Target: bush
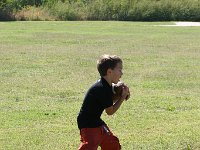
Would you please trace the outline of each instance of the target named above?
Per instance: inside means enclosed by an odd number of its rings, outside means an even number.
[[[135,21],[169,21],[173,20],[178,21],[200,21],[200,2],[198,1],[191,1],[183,0],[179,1],[161,0],[155,0],[150,1],[146,0],[140,0],[142,1],[135,2],[130,8],[127,16],[128,20]]]
[[[71,20],[69,21],[76,20],[86,20],[87,16],[86,15],[86,9],[84,3],[80,1],[69,3],[69,1],[65,2],[64,2],[59,1],[59,2],[55,4],[55,5],[50,8],[49,8],[52,15],[54,15],[57,19],[58,20]]]
[[[48,11],[49,10],[44,9],[46,8],[32,6],[28,6],[19,11],[15,14],[15,19],[18,20],[25,21],[23,20],[32,21],[46,21],[55,20],[55,17],[51,16]]]
[[[200,21],[200,0],[152,0],[0,0],[0,20],[9,20],[13,19],[13,13],[17,20],[53,20],[71,20],[109,20],[132,21],[169,21],[173,20],[182,21]],[[39,11],[39,15],[35,13]]]
[[[144,3],[146,2],[140,3],[138,5],[138,9],[140,12],[140,20],[147,21],[166,21],[171,20],[171,7],[169,3],[162,1],[164,2],[160,1],[155,1],[153,2],[148,2]]]
[[[106,6],[104,5],[103,4],[102,0],[97,0],[93,2],[92,2],[89,7],[88,12],[88,19],[91,20],[107,20],[108,16],[105,14],[106,10]]]
[[[183,21],[199,21],[200,19],[200,8],[199,10],[200,2],[198,1],[195,2],[195,3],[191,1],[187,1],[186,0],[182,1],[177,1],[173,3],[172,18],[172,20]]]
[[[7,20],[13,20],[12,9],[13,11],[12,3],[11,2],[7,2],[7,0],[1,0],[0,3],[0,21]]]
[[[128,11],[128,1],[126,0],[110,1],[112,0],[97,0],[93,2],[89,5],[88,14],[88,19],[91,20],[126,20],[126,18]]]
[[[16,6],[14,7],[18,10],[19,9],[23,9],[25,7],[30,6],[34,6],[38,7],[42,5],[44,1],[45,0],[12,0],[13,2],[12,3]]]

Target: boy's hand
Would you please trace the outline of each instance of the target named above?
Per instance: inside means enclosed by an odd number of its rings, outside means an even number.
[[[124,83],[123,87],[122,96],[123,101],[124,100],[128,100],[130,98],[130,94],[128,86],[127,87]]]
[[[130,97],[130,94],[129,87],[127,85],[128,91],[128,96],[127,94],[126,99],[127,101]]]

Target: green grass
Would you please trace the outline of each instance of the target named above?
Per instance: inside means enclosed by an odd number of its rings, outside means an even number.
[[[154,23],[130,22],[0,22],[0,121],[0,149],[13,150],[20,150],[24,149],[37,150],[53,150],[57,149],[73,150],[78,148],[79,144],[79,131],[76,124],[76,117],[82,103],[84,95],[87,90],[99,77],[96,68],[96,61],[99,56],[105,53],[120,55],[124,61],[124,74],[122,80],[128,84],[130,88],[132,96],[130,100],[124,103],[115,115],[110,117],[103,114],[102,118],[105,120],[114,133],[119,137],[123,150],[195,150],[200,149],[200,119],[200,60],[200,48],[199,44],[200,34],[200,27],[174,27],[152,26],[156,24],[172,24],[172,22],[158,22]]]

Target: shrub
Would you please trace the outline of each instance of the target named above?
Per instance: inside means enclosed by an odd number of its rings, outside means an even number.
[[[51,16],[48,11],[49,10],[44,9],[46,8],[32,6],[28,6],[19,11],[15,14],[15,19],[17,20],[21,20],[36,21],[46,21],[55,20],[55,17]]]
[[[170,4],[164,1],[153,1],[155,2],[150,2],[142,3],[142,5],[138,5],[142,8],[140,8],[141,14],[141,20],[148,21],[163,21],[170,20],[171,18],[171,8]]]
[[[200,19],[200,2],[198,1],[191,1],[183,0],[179,1],[163,0],[150,0],[152,1],[144,0],[140,0],[142,1],[135,2],[130,8],[128,12],[127,19],[133,21],[168,21],[173,20],[180,21],[178,20],[187,21],[199,21]]]
[[[16,9],[21,9],[28,6],[34,6],[38,7],[42,5],[44,1],[45,0],[12,0],[12,2],[15,6]]]
[[[0,0],[0,20],[10,20],[14,18],[12,14],[16,14],[17,20],[53,20],[103,20],[140,21],[169,21],[173,20],[190,21],[200,21],[200,0],[152,0]]]
[[[1,0],[0,3],[0,21],[3,20],[13,20],[12,9],[13,11],[12,3],[7,1],[8,0]]]
[[[90,3],[88,11],[88,19],[91,20],[126,20],[126,18],[128,11],[128,1],[126,0],[110,1],[112,0],[97,0]]]
[[[186,21],[199,21],[200,19],[200,8],[199,10],[200,2],[198,1],[197,0],[194,4],[194,1],[189,1],[185,0],[183,1],[177,1],[173,2],[172,18],[174,18],[171,20]]]
[[[63,2],[59,1],[59,2],[55,4],[55,5],[50,8],[49,8],[52,15],[54,15],[57,19],[58,20],[71,20],[69,21],[76,20],[85,20],[87,18],[86,13],[86,8],[83,2],[80,1],[69,3],[69,1]]]

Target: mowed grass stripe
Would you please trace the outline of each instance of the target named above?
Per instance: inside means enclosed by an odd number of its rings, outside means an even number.
[[[200,149],[199,121],[200,73],[200,48],[199,44],[200,34],[200,27],[179,27],[153,26],[163,24],[173,24],[173,22],[117,22],[113,21],[103,22],[78,21],[74,22],[29,22],[0,22],[0,125],[0,149],[16,150],[27,149],[46,149],[50,150],[59,149],[66,149],[68,150],[77,149],[79,145],[79,131],[76,124],[76,117],[81,105],[85,93],[91,84],[93,84],[99,77],[96,67],[96,61],[99,56],[105,53],[110,54],[115,54],[121,56],[124,61],[124,74],[122,80],[129,85],[132,96],[130,100],[124,103],[119,111],[113,116],[109,117],[103,114],[102,118],[106,121],[114,133],[119,137],[122,146],[124,150],[139,149],[144,150],[189,149]]]

